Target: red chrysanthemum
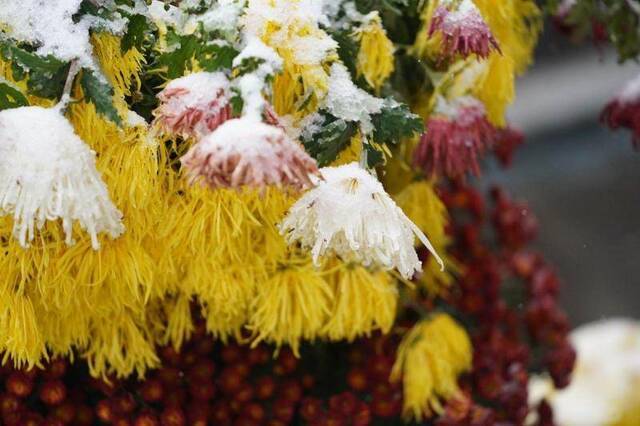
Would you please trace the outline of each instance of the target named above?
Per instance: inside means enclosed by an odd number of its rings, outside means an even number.
[[[635,148],[640,151],[640,75],[629,82],[618,96],[609,102],[601,113],[600,120],[614,130],[623,127],[632,130],[632,141]]]
[[[229,103],[228,80],[222,73],[199,72],[182,77],[172,81],[157,95],[161,105],[154,111],[155,122],[163,132],[172,135],[180,136],[184,138],[200,138],[210,133],[223,123],[231,118],[232,110]]]
[[[279,186],[288,186],[300,189],[312,187],[310,175],[318,175],[317,164],[303,149],[286,135],[283,130],[277,127],[245,118],[228,120],[214,132],[203,138],[182,157],[181,161],[191,181],[201,180],[213,188],[227,187],[238,188],[244,186],[257,188],[270,185]]]
[[[487,150],[492,148],[498,130],[487,120],[484,104],[472,97],[462,97],[450,102],[440,98],[435,112],[426,124],[426,131],[423,135],[414,155],[415,164],[423,169],[427,175],[446,175],[453,178],[461,177],[469,171],[479,176],[480,172],[478,160]]]
[[[524,134],[518,129],[509,126],[498,130],[496,134],[494,152],[500,163],[504,167],[509,167],[511,164],[515,150],[524,142]]]
[[[469,0],[463,0],[454,11],[445,5],[437,6],[430,24],[428,35],[430,37],[437,33],[441,33],[443,38],[443,51],[446,56],[451,57],[457,54],[465,57],[471,54],[475,54],[482,58],[486,58],[492,50],[500,51],[497,41],[475,5]]]

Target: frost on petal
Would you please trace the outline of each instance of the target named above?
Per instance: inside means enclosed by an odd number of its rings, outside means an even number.
[[[632,132],[632,141],[636,149],[640,151],[640,75],[627,83],[621,92],[613,99],[608,103],[602,112],[600,118],[602,122],[612,129],[617,129],[621,127],[630,129]]]
[[[438,260],[442,264],[431,244],[388,195],[378,180],[354,162],[340,167],[327,167],[320,170],[322,179],[315,188],[309,191],[294,204],[279,227],[289,243],[299,242],[302,246],[311,249],[313,260],[317,263],[322,256],[335,254],[347,261],[356,261],[368,266],[374,266],[389,269],[395,268],[406,278],[411,278],[416,272],[421,270],[421,264],[414,249],[414,234],[418,236]]]
[[[192,182],[200,179],[213,188],[226,187],[238,188],[243,186],[262,187],[269,185],[282,186],[290,186],[300,189],[312,186],[311,177],[318,173],[316,162],[297,144],[290,139],[280,128],[246,118],[228,120],[214,132],[205,137],[193,147],[189,151],[181,160]]]
[[[73,225],[75,221],[91,236],[93,249],[99,249],[97,234],[104,232],[115,238],[123,233],[122,214],[111,201],[106,187],[95,165],[95,154],[74,132],[73,128],[57,109],[47,109],[39,107],[24,107],[0,112],[0,215],[12,215],[14,220],[13,234],[24,248],[33,240],[37,229],[41,229],[46,221],[61,219],[67,244],[73,244],[72,235]]]
[[[478,160],[486,151],[492,147],[496,136],[496,128],[487,120],[485,108],[482,103],[473,97],[462,97],[450,101],[440,98],[433,114],[426,123],[426,129],[414,154],[414,163],[425,170],[426,175],[446,175],[450,177],[459,177],[469,172],[479,175],[480,171]]]
[[[482,58],[487,58],[492,50],[500,51],[499,46],[491,31],[478,10],[471,0],[463,0],[454,10],[450,9],[446,4],[438,6],[432,18],[428,34],[429,38],[440,32],[443,38],[443,50],[446,56],[451,57],[457,55],[467,56],[471,54],[475,54]]]
[[[161,104],[154,112],[156,125],[164,132],[170,135],[178,135],[184,138],[192,137],[197,138],[204,136],[214,130],[224,122],[231,118],[231,107],[229,103],[229,81],[223,73],[198,72],[171,81],[158,95]]]

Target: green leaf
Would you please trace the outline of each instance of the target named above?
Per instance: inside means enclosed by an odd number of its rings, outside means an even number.
[[[134,47],[141,51],[145,38],[145,34],[149,28],[149,24],[145,16],[137,14],[130,17],[127,27],[127,30],[121,41],[121,49],[124,53]]]
[[[197,55],[197,60],[204,70],[211,72],[231,68],[233,60],[239,53],[236,49],[229,45],[223,44],[213,44],[209,45],[201,46]]]
[[[373,139],[376,143],[391,145],[395,145],[403,139],[412,136],[417,133],[422,133],[424,130],[423,120],[417,115],[412,113],[409,109],[407,105],[399,103],[391,99],[386,99],[383,107],[380,113],[372,115],[372,122],[374,126]]]
[[[190,60],[194,58],[198,48],[198,38],[194,35],[190,35],[182,36],[170,31],[166,37],[169,48],[173,48],[173,50],[161,54],[158,58],[159,64],[167,68],[167,78],[174,79],[183,76],[186,70],[191,67]]]
[[[0,54],[3,59],[12,63],[12,70],[14,79],[21,80],[28,76],[27,88],[29,93],[39,97],[51,99],[56,99],[60,97],[62,92],[69,68],[69,64],[50,55],[46,56],[41,56],[18,47],[7,42],[0,41]]]
[[[347,122],[330,114],[326,113],[318,131],[311,135],[303,135],[302,142],[306,150],[311,156],[315,158],[320,166],[324,166],[335,160],[340,152],[349,146],[352,137],[356,134],[357,128],[355,124],[351,122]]]
[[[117,111],[113,104],[113,89],[108,83],[99,79],[92,71],[84,69],[81,76],[80,83],[84,93],[85,99],[95,105],[97,112],[105,116],[106,118],[120,126],[122,123]]]
[[[0,110],[16,108],[30,105],[29,104],[27,98],[17,89],[9,84],[0,82]]]
[[[240,116],[242,112],[242,110],[244,106],[244,101],[238,89],[234,88],[231,89],[234,94],[230,99],[230,103],[232,108],[232,115],[235,117]]]

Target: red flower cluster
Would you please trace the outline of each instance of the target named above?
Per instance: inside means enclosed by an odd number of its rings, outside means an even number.
[[[467,1],[459,5],[457,10],[451,10],[444,5],[438,6],[432,18],[428,33],[428,37],[432,37],[437,33],[441,33],[443,38],[443,50],[444,56],[449,58],[459,55],[464,57],[475,54],[482,58],[488,57],[492,50],[500,51],[499,45],[476,7],[471,2]]]
[[[535,236],[538,223],[526,206],[514,202],[500,189],[491,190],[495,208],[490,215],[496,239],[485,241],[485,226],[489,215],[481,195],[471,187],[455,183],[443,191],[443,199],[453,214],[454,254],[466,268],[457,289],[450,297],[452,303],[470,320],[474,351],[473,369],[468,378],[463,378],[461,386],[472,399],[484,401],[488,405],[484,410],[469,402],[462,411],[459,402],[451,401],[438,425],[446,426],[479,425],[500,423],[522,425],[529,411],[527,400],[528,370],[544,368],[548,370],[558,388],[566,386],[575,361],[575,353],[568,341],[569,323],[557,304],[559,281],[552,269],[544,262],[541,255],[527,251],[526,246]],[[549,406],[540,407],[539,425],[551,424],[552,415]],[[537,350],[532,352],[532,343]]]
[[[628,84],[623,93],[609,102],[601,113],[600,120],[612,129],[627,128],[632,131],[632,141],[635,148],[640,151],[640,78],[637,78]]]
[[[480,174],[479,158],[488,150],[492,148],[498,131],[487,119],[484,105],[475,98],[465,97],[449,102],[441,100],[438,109],[429,119],[426,124],[426,131],[422,136],[421,140],[415,151],[414,160],[416,166],[421,167],[428,176],[439,175],[455,178],[464,176],[469,171],[476,175]]]

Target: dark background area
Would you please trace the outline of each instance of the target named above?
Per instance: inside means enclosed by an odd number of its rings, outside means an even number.
[[[515,199],[527,201],[540,222],[539,236],[535,244],[555,266],[563,282],[562,301],[574,325],[614,316],[640,317],[640,153],[632,149],[629,131],[612,132],[598,123],[599,112],[605,104],[628,79],[640,72],[640,65],[632,63],[619,66],[614,53],[605,47],[599,49],[587,43],[578,47],[564,39],[549,25],[545,25],[546,35],[541,41],[535,64],[518,85],[518,98],[510,112],[511,120],[526,132],[527,141],[517,152],[511,169],[503,170],[492,162],[481,180],[484,184],[500,183],[506,187]]]

